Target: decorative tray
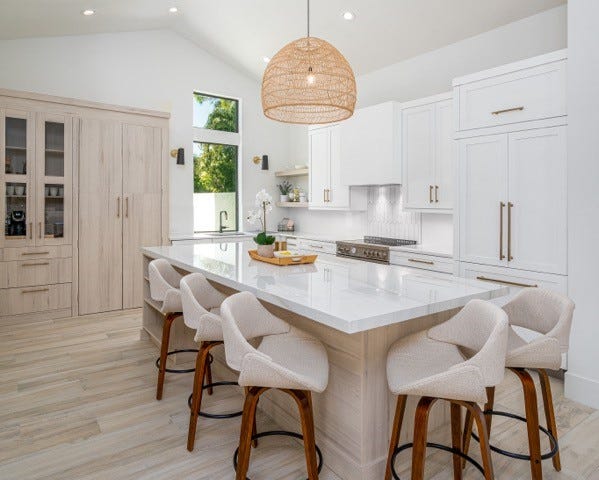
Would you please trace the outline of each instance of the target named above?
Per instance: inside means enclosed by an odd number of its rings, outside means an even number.
[[[275,265],[282,266],[308,264],[314,263],[318,256],[319,255],[302,255],[291,257],[279,258],[273,257],[275,258],[264,257],[257,254],[257,250],[249,250],[248,253],[252,259]]]

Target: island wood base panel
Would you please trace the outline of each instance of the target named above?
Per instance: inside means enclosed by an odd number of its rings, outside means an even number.
[[[263,301],[267,309],[291,324],[314,335],[325,344],[329,359],[330,371],[328,388],[321,394],[313,394],[316,441],[323,453],[324,464],[345,480],[369,480],[373,478],[383,478],[385,469],[396,398],[389,392],[386,376],[386,361],[388,348],[400,338],[443,322],[455,314],[457,309],[430,315],[393,325],[354,334],[347,334]],[[301,426],[296,406],[291,398],[277,391],[269,391],[260,397],[259,408],[285,429],[300,432]],[[143,312],[143,327],[158,345],[161,337],[162,317],[149,300],[149,286],[146,281],[146,300]],[[169,350],[198,347],[193,340],[194,332],[186,327],[181,320],[176,320],[171,331]],[[219,347],[214,350],[213,374],[220,379],[236,380],[237,375],[226,366],[223,347]],[[417,398],[409,398],[399,443],[411,440],[413,433],[413,419]],[[430,414],[429,430],[449,422],[449,406],[440,401]],[[211,281],[217,289],[226,294],[237,293],[232,289]]]

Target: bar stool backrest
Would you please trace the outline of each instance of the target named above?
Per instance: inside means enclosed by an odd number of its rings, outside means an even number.
[[[471,300],[464,308],[449,320],[428,330],[428,336],[435,340],[453,344],[465,348],[471,355],[467,363],[478,366],[483,377],[483,381],[486,386],[493,386],[499,384],[504,376],[508,331],[508,321],[507,314],[499,307],[489,302],[481,300]]]
[[[290,332],[290,325],[269,312],[251,292],[240,292],[227,298],[221,305],[221,313],[226,359],[228,366],[240,372],[243,358],[249,353],[254,353],[270,360],[267,356],[256,349],[246,340],[271,335],[283,334]]]
[[[183,277],[180,283],[181,297],[185,324],[189,327],[194,329],[201,330],[203,316],[209,314],[211,309],[218,308],[227,296],[215,289],[201,273],[193,273]]]
[[[149,263],[148,268],[150,287],[150,295],[153,300],[163,302],[165,299],[168,291],[174,289],[179,289],[179,286],[182,275],[177,272],[167,260],[163,259],[155,259]]]
[[[562,352],[567,352],[568,348],[573,314],[575,306],[574,302],[564,295],[549,290],[537,288],[526,288],[519,292],[503,307],[508,315],[510,325],[526,328],[558,340]]]

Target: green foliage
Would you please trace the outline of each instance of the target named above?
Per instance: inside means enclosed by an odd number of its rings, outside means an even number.
[[[237,146],[231,145],[209,144],[203,143],[200,155],[194,156],[194,193],[212,193],[235,192],[237,185]],[[237,132],[238,106],[238,101],[201,95],[194,92],[194,99],[198,104],[210,103],[213,108],[209,114],[206,123],[205,128],[222,131]]]
[[[259,245],[272,245],[275,241],[275,237],[270,235],[267,235],[266,232],[261,232],[255,236],[254,239],[255,243]]]
[[[288,194],[292,191],[293,187],[293,186],[288,180],[284,180],[282,183],[277,185],[281,194],[283,195],[287,195]]]

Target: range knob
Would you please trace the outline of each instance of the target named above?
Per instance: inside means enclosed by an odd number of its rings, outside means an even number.
[[[350,252],[351,254],[355,254],[356,253],[356,249],[355,247],[351,247]]]

